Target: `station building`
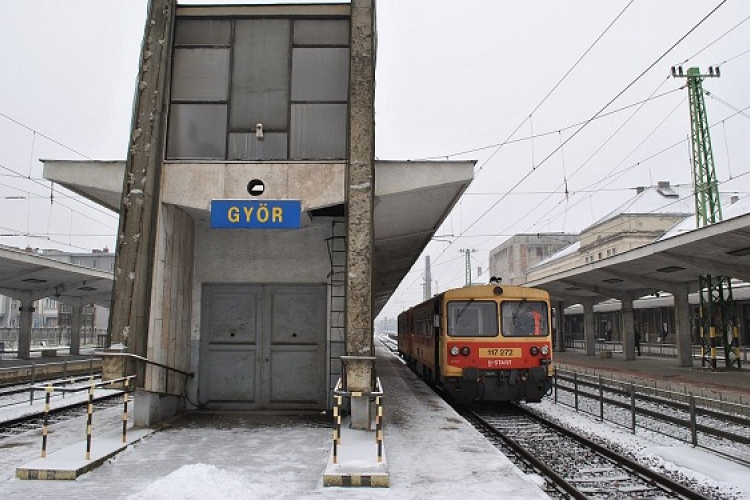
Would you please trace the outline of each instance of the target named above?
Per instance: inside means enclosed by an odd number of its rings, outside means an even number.
[[[371,388],[378,373],[356,364],[373,359],[372,322],[473,178],[474,162],[376,161],[374,157],[375,9],[373,0],[353,0],[351,4],[184,6],[168,0],[152,0],[149,6],[137,84],[128,158],[124,161],[45,161],[45,177],[121,213],[110,329],[111,347],[136,356],[110,356],[107,364],[111,376],[136,371],[141,392],[136,423],[148,425],[191,404],[204,408],[263,410],[323,410],[332,407],[332,388],[343,374],[354,390],[359,377]],[[342,357],[354,367],[347,373]]]

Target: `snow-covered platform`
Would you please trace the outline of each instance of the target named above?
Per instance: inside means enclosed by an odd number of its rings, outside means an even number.
[[[541,499],[548,498],[538,485],[539,477],[525,475],[390,353],[378,347],[378,372],[384,391],[384,434],[387,453],[388,488],[362,488],[324,486],[324,479],[332,449],[333,430],[329,416],[323,414],[285,415],[245,412],[192,412],[151,433],[91,471],[72,481],[22,481],[15,478],[15,470],[21,464],[35,460],[39,455],[40,436],[23,435],[2,440],[5,451],[0,454],[0,494],[4,498],[116,498],[145,500],[152,499],[276,498],[287,499],[396,499],[464,497],[468,498]],[[65,421],[50,427],[55,446],[66,447],[80,442],[80,422]],[[351,460],[362,460],[360,452],[349,456],[341,448],[339,473],[354,465]],[[100,434],[116,432],[116,410],[111,415],[103,414],[98,421],[111,427],[101,429]],[[374,440],[366,446],[367,452],[375,450]],[[353,440],[342,434],[342,444]]]
[[[31,462],[16,469],[16,478],[21,479],[60,480],[74,480],[78,477],[98,467],[108,459],[115,455],[152,432],[152,429],[130,429],[127,434],[125,442],[122,441],[122,432],[112,432],[98,436],[92,442],[88,460],[86,457],[86,441],[79,442]]]
[[[611,358],[603,358],[599,356],[588,356],[580,351],[554,352],[554,360],[556,365],[610,378],[619,379],[679,392],[689,392],[702,397],[713,398],[729,402],[747,404],[750,399],[750,364],[744,364],[741,370],[734,369],[713,371],[700,369],[701,365],[700,360],[694,360],[693,367],[681,367],[675,358],[652,356],[637,356],[635,360],[626,360],[621,352],[614,352]]]

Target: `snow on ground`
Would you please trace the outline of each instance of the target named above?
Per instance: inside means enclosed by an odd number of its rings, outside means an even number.
[[[40,438],[36,432],[0,440],[0,498],[36,499],[57,498],[87,498],[136,500],[293,499],[423,499],[462,498],[474,500],[493,499],[542,499],[548,497],[538,489],[539,477],[524,475],[420,381],[400,365],[396,357],[380,356],[379,373],[387,391],[385,441],[392,486],[386,489],[322,487],[322,474],[330,454],[332,430],[324,426],[308,424],[293,417],[259,416],[228,412],[155,432],[94,471],[74,481],[22,481],[14,478],[15,468],[39,457]],[[710,499],[750,499],[750,470],[680,442],[639,429],[637,435],[547,400],[530,407],[584,433],[595,436],[666,473],[687,478],[711,491]],[[51,426],[50,447],[55,450],[81,440],[86,420],[78,418]],[[116,430],[121,423],[119,409],[107,409],[94,414],[94,440],[98,432]]]
[[[536,404],[526,406],[588,437],[597,437],[598,441],[620,451],[627,451],[630,456],[640,462],[650,464],[651,468],[670,476],[686,478],[695,485],[702,485],[705,491],[714,493],[713,498],[730,499],[750,499],[750,469],[701,449],[663,435],[639,429],[635,435],[623,428],[608,422],[600,422],[592,416],[577,413],[569,407],[557,404],[548,399]]]

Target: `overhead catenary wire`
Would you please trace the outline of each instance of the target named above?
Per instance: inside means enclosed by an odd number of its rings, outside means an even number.
[[[584,201],[590,198],[590,195],[604,190],[600,188],[594,189],[590,189],[609,179],[609,182],[604,186],[606,187],[629,171],[683,144],[689,145],[689,139],[685,138],[664,148],[659,151],[624,168],[619,171],[616,170],[622,163],[622,162],[612,170],[602,179],[588,185],[582,190],[575,191],[575,193],[591,193],[589,195],[574,202],[573,207],[577,206]],[[745,110],[740,110],[719,122],[710,125],[710,128],[714,128],[719,124],[738,115],[740,111]],[[525,231],[528,231],[542,221],[539,219]],[[563,201],[562,198],[555,206],[559,206]],[[554,220],[558,217],[552,217],[547,222]],[[750,109],[750,105],[744,109]],[[550,213],[552,210],[548,210]]]
[[[676,66],[680,66],[685,64],[702,53],[709,48],[729,34],[737,28],[749,20],[750,20],[750,15],[742,20],[726,31],[718,37],[706,45],[697,52],[676,65]]]
[[[496,147],[520,143],[557,134],[582,125],[587,120],[583,120],[572,124],[544,132],[539,132],[535,134],[514,139],[509,139],[501,143],[497,143],[465,150],[457,152],[412,159],[411,161],[425,161],[447,159],[491,149]],[[632,103],[599,115],[596,120],[602,119],[641,105],[647,102],[659,99],[665,97],[682,90],[681,88],[676,88],[660,94],[638,101]]]
[[[523,176],[510,188],[509,192],[513,192],[566,144],[574,138],[611,105],[671,52],[725,4],[727,0],[723,0],[711,10],[636,77],[610,100],[598,111],[588,119],[579,127],[559,146],[550,153],[530,171]],[[465,234],[507,197],[503,196],[459,233],[459,238]],[[475,174],[475,178],[501,148],[503,143],[483,162]],[[437,262],[454,243],[450,241],[434,261]],[[510,134],[507,140],[511,138],[523,124],[525,120]],[[541,103],[531,112],[536,112]],[[559,86],[560,81],[553,89]],[[542,104],[547,98],[542,99]],[[413,286],[414,282],[408,286]],[[626,7],[630,6],[630,2]]]
[[[696,24],[691,28],[637,76],[612,98],[598,111],[593,116],[587,120],[577,129],[560,145],[551,152],[532,170],[528,172],[519,180],[514,185],[511,191],[513,191],[527,179],[561,149],[561,148],[575,137],[584,129],[598,116],[652,69],[673,50],[702,24],[722,6],[726,3],[727,0],[723,0],[707,14]],[[489,208],[472,222],[463,232],[466,232],[474,226],[500,203],[505,199],[502,197]]]

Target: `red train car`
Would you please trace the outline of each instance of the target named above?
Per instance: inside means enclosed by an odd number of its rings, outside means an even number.
[[[402,313],[398,319],[398,352],[418,374],[459,402],[502,401],[518,401],[537,402],[550,391],[553,373],[550,300],[548,293],[540,289],[512,286],[487,285],[468,287],[446,291]]]

